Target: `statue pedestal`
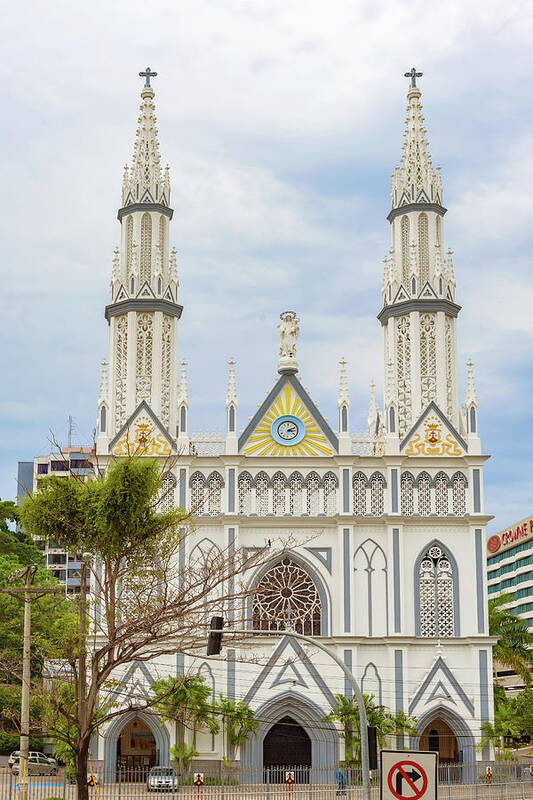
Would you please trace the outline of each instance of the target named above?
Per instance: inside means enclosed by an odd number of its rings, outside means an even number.
[[[284,356],[280,358],[278,364],[278,374],[294,374],[298,372],[298,363],[294,357]]]

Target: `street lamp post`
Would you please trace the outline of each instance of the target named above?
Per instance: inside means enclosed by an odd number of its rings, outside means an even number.
[[[262,631],[250,629],[229,629],[223,632],[247,636],[262,636],[266,635],[285,636],[303,641],[316,647],[331,657],[341,669],[350,682],[357,701],[360,723],[362,773],[364,794],[365,800],[371,800],[371,793],[369,767],[368,723],[362,694],[359,686],[352,672],[337,655],[334,651],[319,640],[293,631]],[[220,653],[221,647],[223,618],[214,616],[211,621],[211,627],[208,644],[208,655],[215,655]]]

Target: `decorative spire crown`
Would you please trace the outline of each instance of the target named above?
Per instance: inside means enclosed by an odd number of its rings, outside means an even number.
[[[374,381],[371,381],[370,386],[370,396],[368,417],[367,420],[368,432],[373,435],[376,431],[376,427],[379,415],[379,410],[376,402],[375,391],[375,385]]]
[[[339,362],[340,366],[339,389],[338,402],[337,404],[339,408],[343,405],[350,405],[350,402],[348,390],[348,384],[346,366],[347,362],[343,356]]]
[[[228,386],[226,400],[226,407],[229,407],[231,405],[237,406],[236,382],[235,375],[235,363],[236,365],[235,359],[231,358],[228,362],[229,366],[228,381]]]
[[[186,370],[187,362],[184,358],[181,362],[181,377],[179,382],[178,391],[178,406],[183,405],[188,406],[187,376]]]
[[[466,400],[466,406],[473,405],[478,406],[473,371],[473,363],[470,358],[467,363],[467,377]]]
[[[423,75],[414,68],[404,75],[412,80],[407,94],[408,101],[406,127],[401,163],[392,174],[391,203],[393,209],[413,203],[431,203],[442,204],[442,185],[439,170],[433,167],[424,125],[424,118],[422,113],[421,92],[416,83],[416,78]]]
[[[170,200],[170,186],[167,168],[162,174],[159,149],[158,132],[156,122],[154,98],[154,91],[150,83],[150,79],[158,74],[148,68],[138,74],[145,79],[145,83],[141,92],[141,103],[131,168],[125,168],[123,181],[122,196],[123,207],[138,203],[158,203],[168,207]]]

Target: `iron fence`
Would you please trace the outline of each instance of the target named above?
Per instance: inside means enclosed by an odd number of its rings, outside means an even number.
[[[94,772],[88,776],[90,800],[197,800],[330,800],[342,796],[350,800],[366,800],[363,790],[361,770],[343,768],[341,782],[337,765],[330,767],[317,767],[223,768],[217,761],[210,766],[203,763],[203,784],[196,786],[194,768],[182,774],[170,769],[156,773],[148,767],[126,767],[109,770],[95,767]],[[473,764],[440,764],[438,774],[438,800],[533,800],[533,779],[528,766],[513,762],[477,762]],[[45,776],[29,775],[24,781],[7,769],[0,771],[0,800],[77,800],[77,788],[61,767],[58,774]],[[380,774],[376,770],[371,777],[371,800],[380,800]],[[293,783],[286,783],[287,773],[292,773]],[[491,777],[487,778],[487,766],[491,769]]]

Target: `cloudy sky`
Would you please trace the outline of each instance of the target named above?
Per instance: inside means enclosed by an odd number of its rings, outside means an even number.
[[[389,179],[401,153],[408,81],[402,75],[414,64],[425,73],[420,82],[433,162],[442,165],[446,204],[445,243],[454,249],[458,289],[461,396],[466,358],[474,358],[484,451],[493,456],[486,468],[486,504],[494,531],[532,512],[531,414],[533,314],[532,247],[533,135],[531,45],[533,38],[533,5],[515,0],[449,0],[445,3],[397,0],[145,0],[41,3],[21,0],[4,8],[3,99],[1,314],[2,360],[0,498],[14,497],[17,462],[49,451],[49,430],[66,442],[68,414],[75,418],[74,443],[89,443],[94,425],[101,359],[107,354],[107,326],[102,313],[108,298],[112,251],[119,239],[118,209],[123,164],[131,159],[141,83],[136,73],[148,64],[160,74],[154,82],[163,163],[171,164],[173,219],[171,237],[178,250],[182,305],[180,355],[189,359],[190,428],[222,429],[228,357],[238,359],[239,427],[243,427],[275,378],[278,314],[292,308],[302,317],[299,353],[302,380],[331,422],[335,422],[339,357],[349,360],[353,426],[364,427],[371,378],[382,388],[381,331],[378,321],[383,258],[389,246]]]

